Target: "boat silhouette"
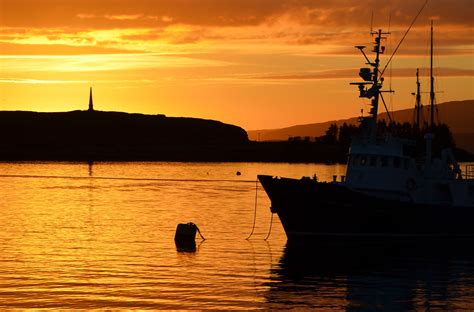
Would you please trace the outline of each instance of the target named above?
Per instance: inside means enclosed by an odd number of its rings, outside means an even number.
[[[360,69],[359,75],[363,81],[351,83],[359,88],[359,97],[369,99],[371,103],[370,115],[360,118],[360,133],[352,139],[349,151],[346,174],[338,182],[335,177],[332,182],[321,182],[314,178],[293,179],[259,175],[258,178],[271,201],[271,211],[279,216],[289,241],[304,238],[324,240],[335,239],[344,241],[366,239],[375,240],[420,238],[425,239],[437,239],[474,238],[474,228],[471,223],[474,218],[474,165],[466,165],[464,173],[456,161],[450,148],[444,148],[434,153],[433,143],[435,139],[433,78],[431,69],[431,123],[427,128],[421,140],[400,137],[391,132],[379,133],[377,116],[380,102],[386,107],[382,94],[393,90],[383,90],[383,73],[386,67],[381,71],[380,56],[386,51],[382,43],[390,33],[379,30],[371,33],[374,38],[373,52],[375,57],[371,61],[364,50],[366,46],[356,46],[362,53],[368,66]]]

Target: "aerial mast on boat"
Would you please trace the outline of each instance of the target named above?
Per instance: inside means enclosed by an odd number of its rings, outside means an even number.
[[[415,114],[416,114],[415,121],[415,129],[420,130],[420,122],[422,111],[421,96],[419,76],[419,70],[417,67],[416,74],[416,83],[417,87],[416,94],[414,93],[411,94],[416,95]]]
[[[382,39],[387,39],[382,35],[388,35],[388,32],[384,32],[380,29],[370,34],[375,35],[374,43],[374,47],[372,51],[375,53],[375,58],[373,62],[369,59],[364,51],[365,46],[357,46],[355,47],[361,51],[367,62],[365,63],[373,68],[360,68],[359,75],[364,81],[362,82],[353,82],[352,85],[357,85],[359,89],[359,97],[371,99],[371,107],[368,117],[361,117],[363,121],[367,122],[369,140],[375,141],[377,132],[377,118],[379,102],[379,98],[383,98],[381,94],[382,90],[381,90],[384,78],[382,77],[379,69],[380,65],[380,55],[384,53],[386,47],[381,45]],[[391,119],[390,114],[389,117]]]
[[[434,119],[435,99],[434,85],[433,66],[433,20],[431,20],[431,30],[430,51],[430,125],[432,129],[434,126]]]

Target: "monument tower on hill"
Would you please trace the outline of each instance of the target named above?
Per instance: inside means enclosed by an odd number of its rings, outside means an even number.
[[[90,87],[90,91],[89,104],[88,111],[90,112],[94,111],[93,104],[92,89],[92,87]]]

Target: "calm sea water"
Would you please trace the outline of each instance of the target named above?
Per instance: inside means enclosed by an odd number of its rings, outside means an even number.
[[[274,218],[269,239],[264,241],[270,227],[269,201],[261,187],[256,191],[255,177],[259,173],[292,177],[311,176],[316,172],[321,180],[330,180],[334,174],[343,175],[346,167],[338,165],[241,163],[67,163],[40,163],[0,163],[0,308],[131,309],[223,309],[230,310],[257,309],[272,310],[292,308],[328,310],[451,310],[474,309],[474,262],[468,246],[460,252],[433,252],[354,250],[313,246],[305,247],[287,245],[286,238],[278,218]],[[195,252],[178,251],[173,240],[177,224],[191,221],[197,224],[207,240],[198,243]],[[252,230],[256,193],[258,201],[255,231],[250,240],[245,240]]]

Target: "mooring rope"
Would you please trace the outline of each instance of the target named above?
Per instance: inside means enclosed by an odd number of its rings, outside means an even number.
[[[272,227],[273,217],[273,212],[271,212],[271,219],[270,224],[269,231],[265,239],[264,240],[264,241],[268,241],[267,240],[270,236]]]
[[[258,196],[258,177],[255,182],[256,182],[255,194],[255,198],[254,213],[253,226],[250,235],[245,239],[247,240],[251,239],[250,238],[253,234],[255,229],[256,221],[257,204]]]
[[[200,230],[197,225],[195,225],[197,230],[197,231],[202,239],[202,240],[206,240],[204,236],[202,234]]]

